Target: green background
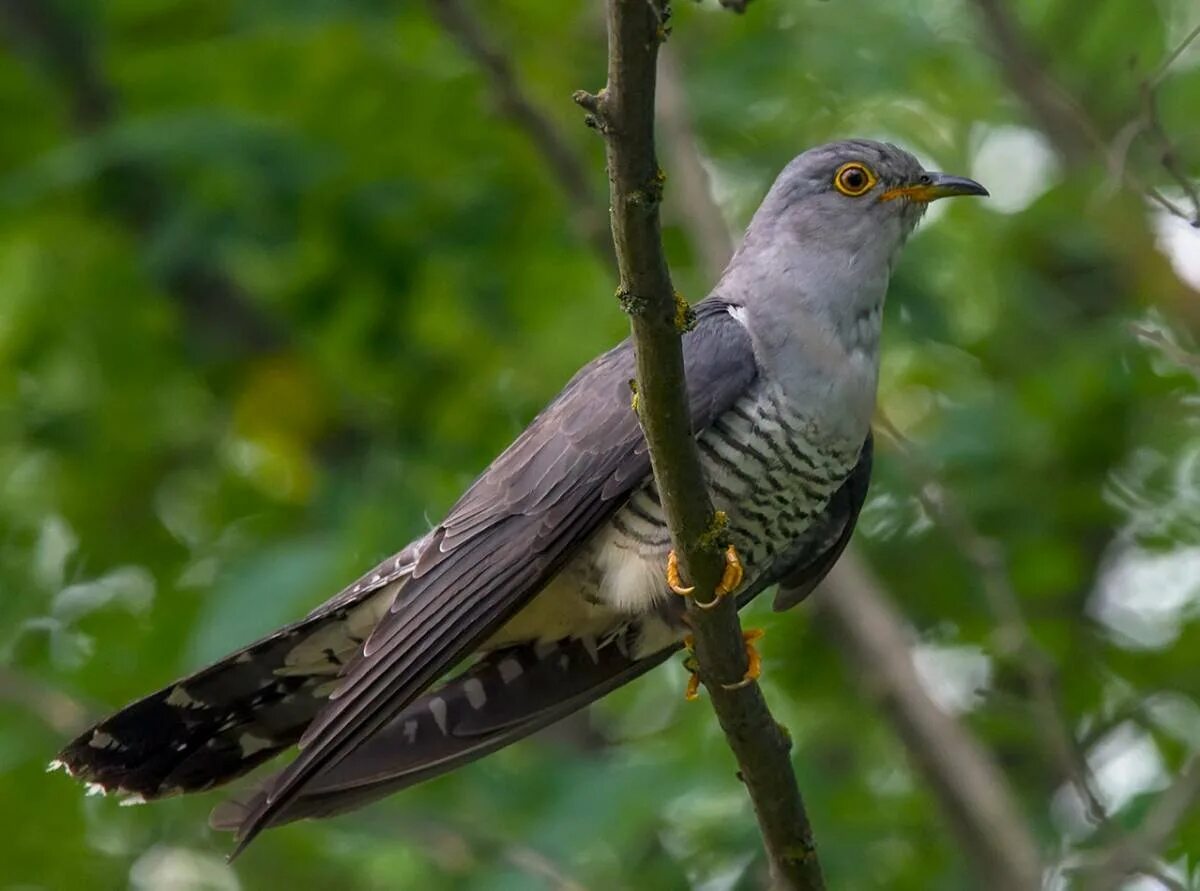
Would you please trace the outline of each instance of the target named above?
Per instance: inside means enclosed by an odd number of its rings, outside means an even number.
[[[603,146],[569,96],[603,84],[606,54],[600,5],[507,0],[470,6],[527,91],[582,160],[592,204],[566,199],[545,159],[499,108],[492,83],[422,4],[385,0],[5,0],[0,5],[0,719],[0,889],[752,888],[763,879],[756,827],[709,707],[684,704],[678,660],[604,701],[586,719],[348,817],[267,832],[232,869],[222,862],[230,843],[204,823],[220,792],[125,810],[42,768],[80,724],[301,614],[428,527],[581,364],[625,335],[612,271],[571,222],[604,215]],[[883,436],[857,546],[905,614],[929,688],[980,737],[1006,774],[1048,863],[1069,867],[1105,836],[1080,819],[1032,713],[1020,666],[1001,655],[979,568],[920,496],[951,499],[978,533],[997,542],[1037,640],[1058,666],[1065,719],[1085,750],[1116,825],[1135,826],[1200,741],[1200,367],[1187,351],[1200,327],[1200,233],[1158,211],[1136,188],[1152,183],[1187,207],[1144,127],[1143,84],[1200,18],[1195,0],[1030,0],[1006,6],[1032,56],[1076,104],[1094,143],[1060,118],[1038,119],[979,12],[989,0],[756,0],[744,16],[680,0],[670,43],[695,137],[726,227],[736,237],[779,168],[807,145],[852,134],[894,140],[936,168],[980,178],[995,197],[937,207],[898,265],[887,310],[880,406],[910,441],[908,455]],[[794,760],[832,888],[957,889],[977,882],[921,776],[808,606],[774,617],[763,599],[747,622],[765,626],[765,692],[795,740]],[[679,290],[699,300],[718,268],[664,146],[666,246]],[[1184,170],[1200,174],[1200,47],[1192,46],[1158,83],[1158,113]],[[1163,863],[1185,885],[1200,856],[1200,817],[1174,834]]]

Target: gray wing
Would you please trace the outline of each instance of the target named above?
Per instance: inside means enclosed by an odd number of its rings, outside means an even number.
[[[342,813],[452,770],[506,746],[561,719],[665,661],[679,646],[671,646],[645,658],[635,659],[637,627],[635,622],[603,641],[565,640],[550,644],[528,644],[495,651],[443,686],[416,699],[348,756],[313,775],[302,791],[271,816],[270,825]],[[848,543],[866,494],[871,471],[873,444],[868,436],[856,466],[819,517],[784,555],[777,570],[738,597],[742,606],[777,579],[781,585],[773,606],[779,610],[800,602],[830,570]],[[268,800],[279,779],[278,775],[216,808],[211,819],[214,829],[235,830]]]
[[[280,776],[270,795],[247,815],[240,832],[239,852],[315,775],[368,739],[514,614],[563,566],[577,548],[651,472],[646,446],[631,405],[630,383],[635,374],[633,350],[628,340],[585,367],[527,430],[482,474],[427,539],[403,591],[365,643],[360,657],[346,669],[343,681],[301,739],[301,754]],[[697,324],[683,339],[693,432],[701,430],[745,392],[758,374],[751,343],[742,325],[729,315],[729,303],[709,298],[696,306]]]

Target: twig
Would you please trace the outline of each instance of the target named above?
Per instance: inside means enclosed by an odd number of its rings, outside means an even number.
[[[22,674],[11,668],[0,667],[0,700],[21,706],[36,716],[51,730],[60,735],[73,735],[84,727],[89,717],[89,710],[67,694],[45,682]]]
[[[1142,93],[1145,109],[1146,131],[1156,144],[1159,162],[1164,170],[1191,202],[1193,211],[1190,220],[1192,227],[1200,228],[1200,187],[1188,177],[1182,166],[1173,143],[1166,131],[1158,112],[1156,91],[1149,81],[1142,85]]]
[[[1002,73],[1014,92],[1024,103],[1039,127],[1068,161],[1079,164],[1094,158],[1103,163],[1115,180],[1132,190],[1145,195],[1169,213],[1194,225],[1200,225],[1200,202],[1195,216],[1191,216],[1156,189],[1143,181],[1125,163],[1130,141],[1146,127],[1134,121],[1132,136],[1124,128],[1111,146],[1080,103],[1052,77],[1043,61],[1033,48],[1005,0],[974,0],[985,27],[986,34]],[[1171,65],[1200,34],[1199,27],[1188,34],[1180,44],[1168,54],[1144,86],[1144,92],[1152,92],[1161,82]],[[1190,194],[1194,187],[1176,166],[1166,168],[1171,177]]]
[[[1166,846],[1185,818],[1200,802],[1200,759],[1194,757],[1183,769],[1168,789],[1162,793],[1137,830],[1129,834],[1113,845],[1092,872],[1093,880],[1089,887],[1093,891],[1111,891],[1119,886],[1128,875],[1153,869],[1155,856]]]
[[[721,555],[711,541],[715,518],[688,419],[680,334],[676,325],[677,303],[662,249],[658,214],[664,180],[655,157],[653,127],[657,52],[668,31],[669,8],[663,0],[608,0],[609,63],[607,85],[598,95],[577,94],[577,101],[593,115],[597,128],[606,136],[612,227],[620,274],[620,296],[629,313],[636,352],[640,417],[649,447],[655,478],[674,547],[692,583],[702,592],[713,592],[724,569]],[[741,777],[752,799],[775,882],[790,889],[824,889],[824,884],[810,828],[790,762],[788,736],[771,715],[757,683],[725,690],[744,676],[748,666],[734,599],[726,597],[717,608],[705,611],[688,602],[697,659],[719,721],[738,762]]]
[[[657,110],[664,145],[672,172],[672,187],[668,196],[688,230],[692,246],[709,281],[716,283],[733,253],[734,244],[720,208],[713,198],[710,180],[701,158],[693,125],[688,109],[682,67],[677,53],[668,45],[661,48],[658,73]]]
[[[1182,55],[1193,42],[1200,38],[1200,24],[1197,24],[1161,62],[1155,71],[1148,79],[1148,84],[1151,89],[1157,88],[1165,77],[1171,67]]]
[[[1082,162],[1090,153],[1090,147],[1096,140],[1094,129],[1080,105],[1047,75],[1045,64],[1032,48],[1006,5],[1006,0],[974,0],[983,21],[988,39],[1003,75],[1016,95],[1023,100],[1032,117],[1069,162]]]
[[[989,754],[958,721],[946,713],[930,698],[914,669],[906,626],[887,595],[858,556],[847,551],[815,597],[820,621],[836,642],[846,661],[898,734],[943,811],[946,823],[976,864],[982,886],[1005,891],[1026,891],[1040,887],[1041,866],[1037,846],[1023,819],[1006,780]]]
[[[610,269],[615,267],[615,259],[606,221],[601,213],[588,171],[566,137],[550,117],[534,104],[519,81],[512,61],[489,40],[486,29],[462,0],[427,0],[431,12],[444,29],[488,77],[493,94],[503,114],[527,136],[541,155],[570,204],[573,223],[582,237]]]
[[[1131,323],[1129,329],[1141,342],[1158,350],[1161,355],[1181,368],[1195,375],[1200,375],[1200,356],[1183,348],[1176,343],[1160,329],[1139,323]]]
[[[1053,761],[1061,774],[1074,788],[1094,821],[1099,825],[1107,820],[1106,809],[1095,792],[1086,762],[1064,715],[1060,700],[1057,668],[1045,651],[1036,643],[1024,614],[1019,598],[1010,581],[1003,551],[996,542],[983,536],[976,528],[968,513],[951,491],[940,485],[934,473],[918,456],[902,433],[880,411],[875,424],[897,445],[897,453],[918,485],[918,497],[924,507],[949,535],[965,558],[974,566],[981,581],[987,603],[997,623],[995,646],[998,654],[1012,665],[1023,677],[1030,693],[1034,722]]]

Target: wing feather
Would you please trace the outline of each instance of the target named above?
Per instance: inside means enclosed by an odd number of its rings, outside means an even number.
[[[572,556],[577,546],[609,517],[650,472],[645,442],[630,403],[628,383],[635,375],[634,353],[628,340],[585,367],[499,458],[477,479],[423,546],[405,592],[368,638],[361,657],[350,665],[330,702],[304,734],[300,756],[281,773],[270,794],[248,812],[241,827],[239,851],[321,770],[341,759],[386,724],[450,668],[462,660],[535,595]],[[693,431],[703,429],[749,388],[757,373],[751,342],[743,326],[731,317],[729,303],[711,299],[697,305],[697,326],[683,338]]]

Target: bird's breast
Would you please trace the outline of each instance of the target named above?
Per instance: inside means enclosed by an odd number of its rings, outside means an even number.
[[[827,423],[821,414],[802,410],[776,385],[761,385],[742,398],[698,437],[697,443],[714,506],[726,514],[728,538],[736,546],[746,571],[745,584],[753,584],[762,574],[769,573],[776,557],[802,533],[824,507],[856,463],[863,438],[845,434],[840,425]],[[626,615],[650,611],[672,596],[665,583],[665,563],[671,545],[654,481],[647,480],[605,526],[599,529],[566,571],[588,599]]]

